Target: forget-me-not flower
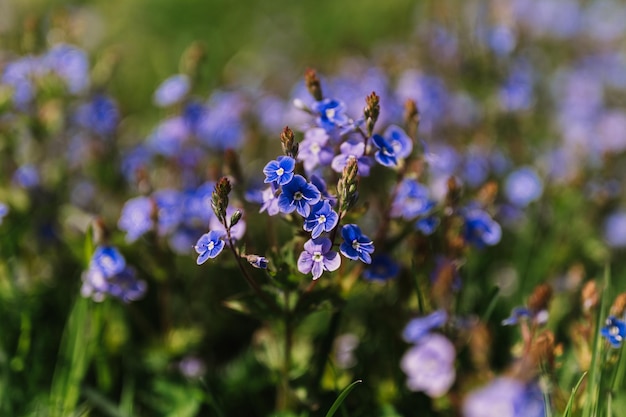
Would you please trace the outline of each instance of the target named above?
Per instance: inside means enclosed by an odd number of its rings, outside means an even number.
[[[338,127],[340,128],[348,124],[349,119],[345,113],[345,105],[342,101],[334,99],[327,98],[320,101],[315,102],[310,106],[319,115],[316,120],[317,124],[328,132],[331,132],[334,128]]]
[[[275,160],[271,161],[264,166],[263,171],[266,177],[264,181],[266,183],[275,183],[280,186],[282,186],[290,182],[294,176],[295,160],[288,156],[280,156]]]
[[[610,315],[606,321],[605,326],[601,330],[601,335],[610,343],[612,347],[617,348],[621,346],[623,341],[626,336],[626,321],[618,319],[614,316]]]
[[[323,236],[322,238],[312,239],[308,240],[304,245],[304,250],[300,255],[297,262],[298,270],[302,273],[307,274],[311,271],[314,280],[318,279],[324,271],[334,271],[338,269],[341,263],[341,259],[336,251],[331,250],[332,246],[331,240]]]
[[[343,255],[350,259],[355,260],[359,259],[366,264],[370,264],[372,260],[371,255],[374,251],[374,246],[372,240],[363,234],[358,226],[354,224],[348,224],[343,226],[341,233],[344,240],[340,247],[340,250]]]
[[[331,208],[330,203],[326,200],[322,200],[311,207],[311,212],[304,222],[304,230],[311,232],[312,238],[314,239],[320,236],[321,232],[330,232],[337,224],[339,217],[337,213]]]
[[[414,318],[405,326],[403,333],[403,338],[406,342],[413,343],[417,343],[427,334],[433,329],[438,328],[444,325],[448,319],[447,311],[439,309],[426,316]]]
[[[397,160],[397,156],[393,147],[383,136],[376,134],[372,135],[372,142],[378,149],[375,154],[375,158],[377,162],[384,166],[390,167],[397,166],[398,162]]]
[[[223,235],[223,231],[218,231],[212,230],[199,238],[194,248],[199,255],[197,259],[197,264],[199,265],[204,263],[210,258],[214,258],[220,254],[226,244],[222,239]]]
[[[535,170],[529,167],[523,167],[513,172],[507,177],[504,189],[508,200],[515,205],[519,207],[525,207],[532,202],[538,199],[541,195],[543,191],[543,184]]]
[[[342,173],[347,164],[350,159],[355,159],[357,162],[359,176],[368,176],[372,163],[371,158],[365,155],[365,144],[361,141],[354,141],[350,140],[341,144],[340,149],[340,154],[334,157],[331,163],[331,168],[338,173]]]
[[[299,175],[295,175],[291,181],[282,187],[282,192],[278,199],[278,207],[282,213],[292,213],[295,209],[301,216],[306,217],[310,214],[311,206],[317,203],[321,199],[321,194],[317,188],[313,185],[308,183],[305,178]]]
[[[464,235],[466,241],[479,247],[487,245],[491,246],[496,244],[500,241],[502,233],[500,225],[492,219],[490,215],[483,210],[476,208],[465,210],[463,216],[465,220]]]
[[[154,228],[153,214],[156,207],[152,199],[148,197],[141,196],[129,200],[125,203],[118,221],[118,228],[126,232],[126,242],[131,243],[147,232]]]

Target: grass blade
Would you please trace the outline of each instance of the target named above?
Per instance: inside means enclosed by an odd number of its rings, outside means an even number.
[[[345,388],[338,397],[335,401],[326,415],[326,417],[332,417],[348,395],[354,389],[356,385],[363,382],[362,380],[356,380]]]
[[[572,409],[575,396],[582,383],[584,379],[588,373],[586,370],[581,376],[578,381],[577,383],[572,390],[567,405],[563,414],[563,417],[568,417],[571,413],[571,409]]]

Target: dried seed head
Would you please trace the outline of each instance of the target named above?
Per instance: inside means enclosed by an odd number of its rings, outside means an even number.
[[[552,288],[549,284],[543,283],[536,286],[533,292],[530,296],[528,300],[528,308],[532,311],[533,315],[543,310],[547,310],[550,301],[552,297],[553,292]]]
[[[612,306],[611,305],[610,314],[619,317],[623,316],[626,311],[626,293],[621,293],[616,297]]]
[[[309,68],[305,72],[305,81],[307,88],[309,92],[316,101],[321,101],[323,98],[323,96],[320,82],[315,70]]]
[[[582,307],[584,312],[588,312],[594,309],[598,306],[599,300],[599,295],[597,286],[596,281],[593,280],[586,282],[582,289],[581,296]]]

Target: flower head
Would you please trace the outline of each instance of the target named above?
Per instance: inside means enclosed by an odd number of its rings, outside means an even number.
[[[456,353],[453,345],[445,336],[434,333],[422,337],[417,345],[408,350],[402,358],[400,366],[407,375],[407,385],[410,390],[415,391],[421,391],[434,398],[440,397],[446,393],[452,385],[456,376],[454,365],[455,357]]]
[[[463,407],[463,415],[466,417],[543,417],[545,414],[545,405],[542,393],[536,384],[532,384],[528,385],[521,381],[515,379],[504,377],[494,379],[490,384],[471,393],[466,398]]]
[[[295,160],[288,156],[280,156],[275,160],[271,161],[264,166],[263,171],[266,176],[264,183],[274,183],[280,186],[282,186],[290,182],[294,176]]]
[[[626,336],[626,322],[615,317],[615,316],[610,315],[606,321],[605,326],[601,330],[601,335],[610,343],[612,347],[616,348],[620,347],[623,341]]]
[[[480,247],[487,245],[491,246],[496,244],[500,241],[502,233],[500,225],[492,219],[488,213],[480,209],[475,208],[464,211],[465,224],[464,233],[466,241]]]
[[[278,206],[281,212],[286,213],[290,213],[296,210],[301,216],[306,217],[310,214],[311,206],[317,203],[320,199],[321,195],[319,191],[314,185],[310,184],[300,175],[295,175],[291,181],[282,187],[282,192],[278,199]]]
[[[319,278],[325,270],[330,271],[334,271],[338,269],[341,263],[341,259],[336,251],[331,250],[332,246],[330,239],[323,237],[324,238],[310,239],[304,245],[304,250],[299,256],[297,264],[300,272],[305,274],[312,273],[314,281]]]
[[[366,264],[370,264],[372,260],[371,255],[374,251],[373,241],[363,234],[358,226],[354,224],[349,224],[344,226],[343,227],[341,233],[344,240],[340,247],[340,250],[343,255],[350,259],[355,260],[359,259]]]
[[[365,146],[363,142],[346,141],[340,145],[340,154],[334,157],[331,163],[331,166],[334,171],[341,173],[348,164],[348,161],[352,159],[356,160],[358,168],[359,175],[364,176],[368,176],[372,163],[371,158],[365,155]]]
[[[507,178],[505,186],[505,192],[507,197],[510,202],[519,207],[525,207],[530,203],[538,199],[541,195],[543,191],[543,185],[541,180],[535,171],[529,167],[524,167],[512,172]]]
[[[331,208],[330,204],[327,200],[323,200],[312,206],[309,216],[305,219],[303,228],[307,231],[311,232],[314,239],[320,236],[321,232],[330,232],[337,224],[339,219],[337,213]]]
[[[397,160],[397,156],[393,147],[383,136],[376,134],[372,135],[372,142],[378,149],[375,154],[375,158],[377,162],[384,166],[390,167],[397,166],[398,162]]]
[[[153,229],[154,225],[153,216],[153,212],[155,208],[154,202],[148,197],[141,196],[128,200],[124,205],[118,223],[118,228],[126,232],[126,242],[131,243],[147,232]]]
[[[417,343],[433,329],[441,327],[448,319],[448,313],[444,310],[437,310],[427,316],[414,318],[407,324],[403,332],[403,338],[406,342],[413,343]]]
[[[345,104],[339,100],[326,98],[322,100],[314,102],[311,107],[314,111],[318,113],[318,117],[316,120],[318,126],[323,128],[329,133],[337,127],[341,128],[349,123],[349,119],[345,113]]]
[[[214,230],[201,236],[194,247],[195,251],[199,254],[197,261],[198,265],[202,264],[210,258],[214,258],[220,254],[224,247],[225,243],[221,238],[223,237],[223,232]]]
[[[190,87],[190,81],[188,76],[183,74],[178,74],[170,77],[163,81],[154,93],[153,99],[155,104],[160,107],[166,107],[181,101],[189,91]]]

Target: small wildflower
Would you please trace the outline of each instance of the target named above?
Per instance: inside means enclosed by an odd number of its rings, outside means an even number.
[[[482,247],[486,245],[492,246],[496,244],[501,240],[502,232],[500,225],[492,219],[488,213],[480,209],[475,208],[473,209],[466,210],[464,214],[465,224],[464,234],[466,241],[479,247]]]
[[[280,211],[278,204],[278,199],[275,195],[276,190],[274,184],[267,188],[262,191],[262,205],[259,211],[260,212],[268,211],[267,212],[271,217],[279,213]]]
[[[403,332],[403,339],[409,343],[417,343],[433,329],[443,326],[448,319],[448,315],[446,311],[442,309],[435,311],[427,316],[414,318],[407,324]]]
[[[375,133],[372,137],[372,142],[378,149],[375,154],[375,158],[378,163],[384,166],[390,167],[394,167],[398,165],[397,157],[394,149],[390,143],[382,136]]]
[[[323,271],[334,271],[338,269],[341,263],[341,259],[336,251],[331,250],[332,246],[330,239],[323,237],[324,238],[310,239],[304,245],[304,250],[300,255],[297,262],[298,270],[302,273],[307,274],[312,271],[314,281],[322,275]]]
[[[304,230],[311,232],[312,239],[314,239],[320,236],[322,232],[330,232],[337,224],[339,219],[337,213],[331,209],[330,203],[326,200],[322,200],[311,207],[311,212],[304,222]]]
[[[334,157],[331,163],[331,168],[335,171],[341,173],[348,164],[350,160],[356,159],[360,176],[368,176],[372,163],[370,157],[365,155],[365,144],[361,141],[353,142],[355,141],[346,141],[340,145],[340,154]]]
[[[504,189],[508,200],[513,204],[519,207],[525,207],[532,202],[538,199],[541,195],[543,191],[543,184],[537,173],[531,167],[523,167],[511,173],[507,178]]]
[[[9,211],[9,206],[4,203],[0,202],[0,223],[1,225],[4,218],[8,213]]]
[[[454,382],[456,375],[454,364],[456,353],[453,345],[445,336],[434,333],[423,337],[418,344],[406,352],[402,358],[401,363],[401,368],[407,375],[407,386],[412,391],[421,391],[434,398],[440,397],[447,393]]]
[[[267,258],[261,256],[255,255],[246,255],[245,257],[248,262],[254,267],[260,269],[267,269],[268,266],[268,262]]]
[[[114,133],[120,120],[120,116],[118,107],[114,100],[102,94],[98,94],[92,99],[78,108],[75,117],[77,122],[80,126],[93,132],[101,136],[107,136]]]
[[[141,236],[154,228],[153,216],[153,212],[155,208],[154,202],[148,197],[137,197],[127,201],[124,205],[118,223],[119,229],[126,232],[126,240],[129,244],[135,241]]]
[[[353,260],[357,260],[358,259],[367,264],[370,264],[372,260],[371,255],[374,251],[374,246],[372,241],[367,236],[363,235],[359,227],[354,224],[348,224],[343,226],[341,233],[344,240],[340,247],[341,253],[346,257]]]
[[[334,99],[323,99],[312,104],[312,109],[319,115],[316,120],[318,126],[324,128],[327,132],[331,132],[336,128],[340,128],[349,124],[349,119],[345,112],[345,105],[342,101]]]
[[[394,278],[398,275],[400,268],[399,266],[392,258],[385,254],[381,254],[373,257],[372,262],[368,266],[363,273],[364,278],[371,281],[385,281]]]
[[[156,105],[160,107],[166,107],[180,102],[190,90],[190,81],[188,76],[183,74],[177,74],[168,78],[160,84],[154,94],[153,100]]]
[[[494,379],[490,384],[471,393],[466,397],[463,407],[463,417],[543,417],[545,414],[545,405],[543,395],[536,383],[527,384],[519,380],[507,377],[502,377]]]
[[[279,186],[283,186],[291,181],[294,175],[295,161],[293,158],[286,156],[280,156],[275,160],[271,161],[262,169],[266,177],[264,181],[266,183],[274,183]]]
[[[609,316],[601,330],[601,335],[610,343],[613,348],[619,348],[622,344],[623,341],[626,336],[626,322],[622,320],[616,318],[614,315]]]
[[[220,254],[225,245],[224,241],[222,240],[223,232],[219,231],[211,231],[203,235],[199,238],[194,248],[199,255],[197,259],[197,264],[200,265],[207,261],[210,258],[214,258]]]
[[[308,217],[312,206],[320,200],[321,194],[314,185],[310,184],[300,175],[295,175],[289,183],[283,186],[281,194],[278,199],[278,204],[279,208],[282,213],[292,213],[295,209],[302,217]]]

